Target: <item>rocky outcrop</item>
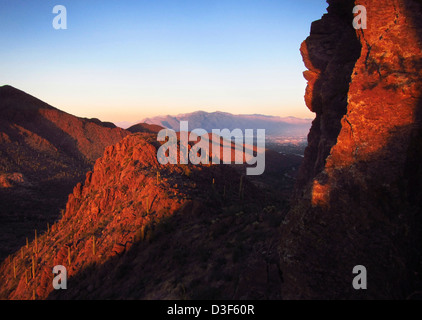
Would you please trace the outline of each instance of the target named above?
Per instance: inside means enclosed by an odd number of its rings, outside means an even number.
[[[78,183],[69,197],[62,219],[52,226],[50,231],[44,233],[13,256],[14,267],[19,275],[16,279],[10,276],[9,269],[11,264],[7,261],[2,265],[0,281],[3,287],[0,296],[10,299],[30,299],[34,293],[37,298],[45,298],[53,289],[51,285],[51,270],[54,265],[66,265],[69,277],[93,264],[100,265],[115,255],[121,255],[130,248],[132,244],[145,238],[148,231],[161,218],[173,213],[182,206],[186,199],[186,194],[174,188],[176,178],[167,177],[181,174],[183,170],[177,167],[159,169],[154,146],[146,141],[142,135],[138,134],[124,139],[118,144],[106,148],[104,156],[97,161],[92,172],[87,172],[84,184]],[[34,260],[34,270],[32,271],[32,260]],[[29,276],[24,273],[30,269]]]
[[[280,248],[281,262],[285,280],[284,298],[412,298],[421,288],[421,251],[422,229],[421,194],[422,126],[421,122],[422,66],[422,4],[417,0],[359,1],[331,1],[326,15],[312,25],[310,37],[303,43],[301,50],[307,69],[304,76],[308,81],[305,98],[308,108],[317,114],[308,138],[309,144],[298,180],[295,205],[288,215],[283,229]],[[352,26],[352,8],[358,4],[367,7],[368,29],[354,30]],[[368,290],[354,290],[352,268],[357,265],[366,266],[368,274]]]
[[[323,170],[326,159],[336,141],[341,128],[341,120],[347,110],[347,94],[354,65],[360,54],[361,46],[351,22],[353,18],[353,2],[339,2],[343,5],[333,4],[328,8],[330,13],[323,16],[321,20],[313,22],[311,28],[311,34],[302,44],[300,50],[303,57],[304,63],[308,70],[304,72],[304,76],[308,83],[305,94],[305,101],[309,109],[316,114],[308,138],[308,145],[297,183],[297,190],[301,190],[310,180]]]

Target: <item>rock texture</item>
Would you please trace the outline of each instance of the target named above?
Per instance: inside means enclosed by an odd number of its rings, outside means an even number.
[[[385,0],[338,1],[329,0],[328,13],[312,24],[310,37],[302,44],[301,50],[307,70],[304,75],[308,82],[305,98],[308,108],[317,114],[308,138],[309,143],[298,181],[295,206],[287,216],[280,247],[281,262],[285,280],[283,292],[285,298],[363,298],[413,298],[421,288],[422,194],[421,190],[422,132],[421,116],[422,108],[422,3],[415,0]],[[367,7],[368,29],[354,30],[352,26],[352,8],[358,4]],[[368,290],[354,290],[352,268],[357,265],[364,265],[368,272]]]

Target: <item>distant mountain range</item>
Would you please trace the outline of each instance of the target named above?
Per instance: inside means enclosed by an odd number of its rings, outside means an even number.
[[[210,113],[202,111],[197,112],[175,115],[160,116],[143,119],[140,123],[152,124],[179,131],[180,125],[180,121],[189,121],[189,130],[197,128],[201,128],[211,133],[212,129],[222,129],[226,128],[231,130],[238,128],[242,130],[249,129],[265,129],[267,137],[306,137],[311,126],[312,119],[302,119],[294,117],[281,117],[256,114],[248,115],[237,115],[219,111]]]

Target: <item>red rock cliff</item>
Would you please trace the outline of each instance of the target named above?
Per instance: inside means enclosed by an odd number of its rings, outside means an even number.
[[[421,286],[420,272],[421,268],[421,180],[422,141],[421,127],[422,7],[421,1],[412,0],[385,0],[338,1],[330,0],[327,15],[312,24],[310,36],[303,42],[301,50],[306,67],[305,77],[308,81],[305,97],[308,108],[317,114],[308,138],[309,143],[298,181],[295,204],[287,218],[280,249],[285,281],[284,298],[412,298]],[[354,265],[364,265],[368,272],[368,290],[354,290],[352,286]],[[367,8],[368,29],[355,30],[352,25],[353,17],[352,9],[356,5],[363,5]]]

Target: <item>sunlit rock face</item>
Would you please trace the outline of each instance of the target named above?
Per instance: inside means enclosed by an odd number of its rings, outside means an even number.
[[[310,36],[303,42],[301,49],[304,62],[308,70],[303,74],[308,81],[305,97],[307,107],[317,115],[308,137],[309,144],[298,180],[295,202],[283,229],[280,250],[281,262],[285,280],[284,298],[413,298],[421,287],[422,186],[422,127],[421,123],[422,63],[422,2],[414,0],[399,0],[377,1],[373,0],[345,1],[329,1],[328,13],[312,24]],[[355,275],[351,272],[356,265],[365,265],[368,273],[368,290],[355,290],[351,284]],[[353,29],[354,5],[364,5],[367,11],[367,29]]]

